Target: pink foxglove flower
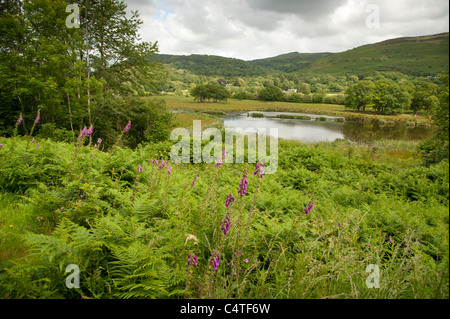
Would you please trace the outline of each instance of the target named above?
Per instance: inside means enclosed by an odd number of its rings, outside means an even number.
[[[191,189],[192,188],[195,186],[197,179],[198,173],[196,173],[196,174],[193,181],[191,185]]]
[[[235,199],[233,195],[231,194],[229,194],[228,196],[227,194],[225,206],[227,209],[230,203],[235,201]]]
[[[263,178],[264,170],[264,165],[261,163],[257,163],[255,167],[255,173],[254,171],[253,175],[257,175],[257,177],[259,177]]]
[[[197,255],[196,257],[193,253],[192,255],[190,254],[189,253],[188,260],[188,266],[192,263],[196,266],[198,265],[197,261],[198,261]]]
[[[78,139],[80,140],[84,138],[86,135],[88,131],[86,127],[84,127],[82,131],[81,131]]]
[[[228,214],[221,223],[221,229],[225,235],[227,235],[229,231],[230,223],[230,215]]]
[[[241,197],[246,194],[247,194],[247,185],[248,187],[247,173],[244,173],[244,174],[240,182],[239,187],[238,194],[242,196]]]
[[[222,159],[220,157],[217,162],[216,162],[214,166],[216,166],[220,167],[223,163]]]
[[[310,212],[313,207],[314,202],[314,198],[313,200],[312,198],[307,208],[305,208],[304,213],[307,214]]]
[[[131,127],[131,121],[129,121],[125,129],[125,132],[128,132]]]
[[[138,167],[138,172],[142,172],[143,170],[142,166],[140,164]]]
[[[219,265],[219,253],[216,253],[216,257],[214,258],[213,265],[213,269],[216,270],[217,270],[217,269]]]

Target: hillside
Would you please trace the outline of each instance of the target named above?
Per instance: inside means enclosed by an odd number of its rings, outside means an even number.
[[[336,75],[353,74],[361,76],[376,71],[395,71],[414,76],[422,76],[435,75],[443,71],[449,72],[449,32],[435,35],[392,39],[377,43],[364,45],[353,49],[338,53],[303,53],[293,52],[269,58],[246,61],[234,58],[206,55],[196,55],[182,56],[161,54],[157,56],[157,60],[170,64],[178,69],[183,69],[198,75],[233,77],[258,76],[265,75],[276,72],[299,72],[317,74],[332,74]]]
[[[315,60],[304,68],[303,71],[323,74],[327,73],[334,74],[352,74],[361,75],[375,71],[397,71],[408,75],[421,76],[434,75],[443,71],[449,72],[449,32],[435,35],[416,37],[399,38],[362,46],[345,52],[337,53]]]
[[[320,58],[329,56],[333,53],[305,53],[293,52],[274,57],[268,58],[249,61],[251,64],[266,68],[268,69],[286,72],[293,72],[305,67],[309,64]]]
[[[243,60],[209,55],[195,55],[197,54],[186,56],[159,54],[157,56],[157,60],[173,66],[178,69],[182,69],[198,75],[231,77],[238,76],[253,76],[264,75],[270,72],[270,71],[257,65],[252,64]]]

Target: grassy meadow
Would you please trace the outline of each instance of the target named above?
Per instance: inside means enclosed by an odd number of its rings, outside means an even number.
[[[416,150],[417,142],[380,141],[370,144],[341,141],[311,144],[279,140],[279,166],[276,174],[264,174],[252,164],[175,164],[170,161],[169,154],[173,142],[145,145],[133,150],[117,146],[105,152],[83,141],[78,146],[49,140],[31,140],[26,137],[0,138],[0,298],[228,298],[300,299],[333,298],[448,298],[449,280],[448,196],[449,190],[449,165],[446,161],[425,168]],[[66,266],[76,264],[80,270],[80,288],[68,289]],[[379,266],[379,288],[368,288],[366,281],[371,273],[369,264]]]
[[[243,100],[229,99],[228,101],[210,102],[199,103],[195,101],[193,97],[178,96],[172,95],[167,95],[163,97],[167,104],[168,108],[175,110],[186,110],[194,112],[207,112],[210,114],[222,115],[227,112],[263,111],[307,113],[313,114],[337,116],[342,117],[352,117],[362,119],[369,121],[374,119],[388,121],[399,121],[415,123],[429,123],[430,119],[426,116],[415,116],[412,114],[382,115],[371,112],[362,113],[354,110],[345,109],[346,106],[334,104],[302,103],[280,102],[269,102],[254,100]]]

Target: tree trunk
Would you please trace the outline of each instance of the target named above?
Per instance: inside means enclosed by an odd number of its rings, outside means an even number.
[[[72,117],[70,103],[70,96],[67,92],[68,109],[69,113],[69,117],[70,125],[73,137],[73,141],[75,144],[75,136],[73,127],[72,122]]]

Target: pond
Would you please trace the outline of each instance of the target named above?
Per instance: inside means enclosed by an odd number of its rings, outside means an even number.
[[[239,128],[245,129],[248,128],[265,128],[269,135],[269,128],[278,128],[278,137],[286,139],[294,139],[306,142],[334,141],[338,139],[347,139],[353,141],[361,141],[370,139],[375,140],[387,139],[392,140],[421,140],[431,138],[435,133],[435,129],[424,126],[409,126],[404,123],[397,121],[390,125],[380,124],[376,119],[370,122],[359,120],[352,118],[346,118],[344,122],[336,122],[336,117],[320,115],[299,113],[277,112],[244,112],[240,113],[229,113],[222,117],[224,122],[224,127]],[[278,118],[275,116],[296,116],[303,115],[312,119],[300,119]],[[254,116],[265,116],[263,117],[251,117]]]

